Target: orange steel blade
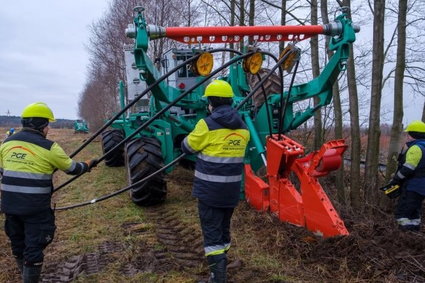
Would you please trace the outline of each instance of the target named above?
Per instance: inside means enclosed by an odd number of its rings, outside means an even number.
[[[267,138],[267,163],[268,185],[258,177],[254,175],[250,166],[245,166],[246,188],[247,201],[257,210],[263,211],[268,209],[282,221],[288,222],[298,226],[304,226],[314,233],[326,237],[350,234],[318,181],[318,177],[326,175],[331,171],[337,169],[340,164],[341,156],[346,148],[343,140],[332,141],[323,145],[320,151],[314,152],[305,157],[299,158],[304,152],[304,147],[285,136],[281,136],[281,140],[277,140],[277,134],[274,139]],[[298,178],[299,184],[298,189],[289,179],[291,171]]]

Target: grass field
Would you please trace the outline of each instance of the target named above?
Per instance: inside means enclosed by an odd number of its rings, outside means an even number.
[[[54,241],[45,251],[45,261],[42,277],[45,282],[195,282],[208,277],[208,270],[203,254],[202,239],[198,221],[196,200],[191,197],[193,171],[178,166],[167,178],[168,194],[166,202],[158,207],[141,208],[133,204],[127,192],[107,200],[78,208],[56,212],[57,231]],[[362,218],[354,212],[338,207],[351,236],[326,239],[314,236],[304,229],[280,222],[269,214],[255,212],[243,200],[235,211],[232,224],[232,248],[229,253],[230,264],[228,268],[229,282],[422,282],[425,276],[424,260],[425,238],[422,234],[402,234],[396,230],[390,215],[380,212],[373,218]],[[54,194],[54,205],[58,208],[90,200],[115,191],[128,185],[125,167],[110,168],[101,163],[96,168]],[[0,230],[0,282],[19,282],[20,278],[12,256],[6,235]],[[74,134],[72,130],[51,130],[49,138],[56,141],[70,154],[81,145],[88,135]],[[98,139],[73,158],[78,161],[101,157],[101,147]],[[58,171],[53,178],[56,187],[71,177]],[[0,215],[2,223],[5,215]]]

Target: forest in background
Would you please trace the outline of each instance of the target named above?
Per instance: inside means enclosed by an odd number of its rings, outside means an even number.
[[[17,116],[1,116],[0,114],[0,127],[9,128],[7,127],[20,128],[21,126],[21,117]],[[70,129],[74,127],[74,120],[64,119],[57,119],[55,123],[50,123],[50,127],[55,128],[63,128]]]

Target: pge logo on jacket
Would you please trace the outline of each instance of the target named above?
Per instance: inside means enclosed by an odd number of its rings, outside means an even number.
[[[21,159],[25,159],[25,158],[27,154],[25,153],[23,153],[13,152],[11,156],[11,158]]]
[[[241,142],[241,140],[239,139],[235,140],[237,139],[232,140],[234,139],[230,139],[228,142],[228,146],[229,145],[239,146]]]
[[[245,147],[246,141],[247,141],[245,137],[243,135],[236,133],[231,133],[224,138],[224,141],[226,141],[225,149],[231,149],[236,150],[242,148],[240,147]]]
[[[15,147],[11,147],[8,151],[9,152],[12,151],[11,155],[10,154],[10,159],[19,160],[25,160],[27,155],[30,154],[35,156],[35,153],[33,152],[29,149],[25,147],[21,146],[13,146]],[[17,150],[15,149],[19,149],[27,152],[21,152],[13,151],[11,150]]]

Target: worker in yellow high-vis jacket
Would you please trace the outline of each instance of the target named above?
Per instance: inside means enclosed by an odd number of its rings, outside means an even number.
[[[230,225],[233,212],[238,203],[239,199],[245,153],[250,137],[249,131],[237,111],[231,106],[233,102],[233,91],[230,84],[222,80],[215,80],[206,87],[204,97],[207,97],[211,114],[207,118],[199,120],[194,129],[182,142],[182,150],[186,153],[198,154],[195,169],[195,175],[193,187],[193,194],[198,200],[198,209],[204,240],[204,247],[211,273],[209,282],[220,283],[226,282],[227,251],[229,250],[231,241],[230,234]]]
[[[51,197],[53,188],[52,179],[53,173],[57,168],[73,176],[87,172],[98,163],[95,159],[88,162],[76,162],[71,159],[58,144],[46,138],[49,130],[49,122],[55,121],[52,111],[45,103],[38,102],[28,105],[23,111],[21,117],[23,127],[21,131],[7,138],[0,147],[1,199],[1,210],[5,215],[5,231],[11,242],[12,251],[22,275],[24,282],[38,282],[40,275],[44,258],[43,250],[52,242],[56,228],[54,214],[51,208]]]
[[[408,125],[405,131],[409,134],[409,139],[406,145],[407,149],[401,155],[399,167],[390,183],[391,184],[401,186],[402,193],[399,199],[396,211],[395,216],[400,228],[405,231],[407,230],[420,231],[422,202],[425,198],[425,123],[421,121],[414,121]]]

